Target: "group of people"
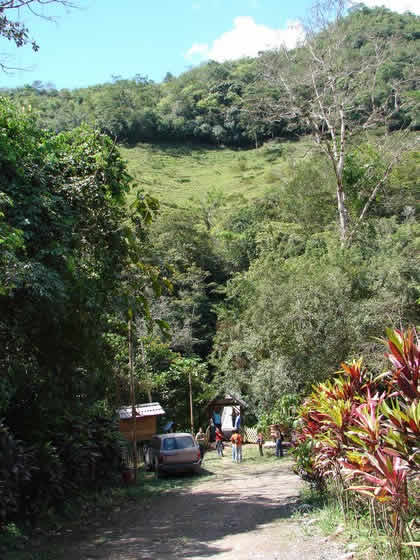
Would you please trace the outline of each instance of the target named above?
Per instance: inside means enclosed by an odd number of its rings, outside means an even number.
[[[232,423],[233,431],[230,439],[232,446],[232,461],[238,463],[242,462],[242,447],[243,441],[240,433],[241,421],[241,416],[240,411],[232,410]],[[224,442],[226,439],[221,429],[221,416],[219,410],[214,410],[210,422],[214,424],[215,431],[216,449],[219,457],[224,457]]]
[[[232,435],[230,439],[232,446],[232,461],[239,463],[242,461],[242,446],[243,442],[242,437],[239,430],[233,430]],[[224,449],[224,440],[226,439],[223,433],[220,428],[216,427],[215,438],[216,436],[216,449],[218,456],[223,457],[224,455],[223,451]]]
[[[232,416],[232,425],[233,429],[231,438],[230,439],[232,446],[232,461],[239,463],[242,461],[242,448],[243,440],[240,433],[241,421],[240,410],[239,412],[233,409]],[[210,420],[209,430],[216,442],[216,450],[219,457],[224,457],[224,442],[227,439],[221,429],[221,415],[219,411],[215,409]],[[204,457],[205,449],[205,442],[206,436],[201,427],[196,435],[196,440],[199,446],[202,459]]]
[[[242,462],[242,451],[243,439],[240,432],[241,422],[241,415],[234,408],[232,415],[232,420],[233,430],[230,439],[232,446],[232,461],[238,463]],[[221,416],[219,411],[215,410],[210,419],[210,433],[214,433],[216,444],[216,450],[219,457],[224,457],[224,442],[227,439],[221,429]],[[280,430],[275,430],[274,437],[276,446],[275,453],[277,457],[283,457],[283,435]],[[204,458],[205,446],[205,434],[201,427],[196,435],[196,440],[200,448],[201,457]],[[257,441],[260,455],[264,456],[263,447],[265,442],[263,433],[259,432],[257,436]]]
[[[276,430],[274,433],[274,437],[276,446],[275,449],[275,453],[277,457],[283,457],[284,454],[283,449],[283,441],[284,437],[280,430]],[[257,436],[257,442],[259,449],[260,456],[264,456],[263,450],[263,446],[265,442],[264,437],[262,432],[259,432]]]

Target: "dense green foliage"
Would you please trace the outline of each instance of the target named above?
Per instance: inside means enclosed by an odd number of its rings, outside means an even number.
[[[106,397],[111,382],[112,366],[111,356],[103,335],[107,328],[106,316],[127,258],[124,196],[130,180],[110,138],[84,128],[56,135],[40,130],[32,116],[27,118],[3,98],[0,102],[0,157],[1,195],[4,202],[2,218],[1,318],[0,337],[3,350],[1,357],[0,414],[12,433],[2,426],[3,436],[2,472],[8,471],[15,458],[17,466],[13,476],[18,495],[6,499],[2,519],[11,510],[35,514],[77,486],[106,480],[115,470],[112,463],[119,460],[118,445],[115,429],[98,407],[98,402]]]
[[[67,399],[71,409],[81,394],[89,400],[97,391],[102,382],[104,356],[102,337],[104,314],[124,263],[124,256],[127,252],[121,223],[124,217],[123,196],[128,187],[128,178],[122,161],[108,138],[83,128],[72,132],[55,135],[39,130],[32,118],[21,117],[14,108],[3,101],[1,108],[1,161],[2,191],[7,199],[5,222],[9,230],[18,232],[20,244],[8,247],[2,269],[2,347],[8,350],[2,355],[2,369],[6,373],[5,382],[13,380],[14,392],[9,397],[9,413],[20,420],[26,432],[42,412],[36,403],[41,394],[50,400],[52,407],[57,397]]]

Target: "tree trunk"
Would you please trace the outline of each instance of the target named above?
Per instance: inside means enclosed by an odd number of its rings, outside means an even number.
[[[193,408],[192,389],[192,384],[191,369],[189,372],[189,390],[190,410],[190,414],[191,428],[191,432],[194,436],[194,427]]]
[[[348,216],[347,209],[345,203],[345,194],[343,188],[341,177],[337,177],[337,204],[339,217],[340,235],[341,244],[343,247],[347,239],[348,231]]]
[[[137,447],[136,423],[135,390],[133,364],[132,332],[132,320],[130,316],[128,323],[128,343],[130,382],[130,391],[132,411],[133,423],[132,439],[133,443],[133,453],[134,469],[135,481],[137,478],[137,468],[138,464]]]

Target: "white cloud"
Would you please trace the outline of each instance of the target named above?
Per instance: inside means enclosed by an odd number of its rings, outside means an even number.
[[[418,0],[362,0],[362,3],[369,7],[384,6],[389,9],[396,12],[403,13],[406,11],[409,11],[415,14],[420,15],[420,4]],[[358,2],[355,0],[351,3],[357,4]]]
[[[195,55],[199,55],[202,58],[207,58],[208,53],[209,49],[208,44],[198,43],[194,43],[190,49],[188,51],[185,56],[189,59],[194,58]]]
[[[210,59],[222,62],[247,56],[254,57],[261,51],[279,47],[284,45],[289,48],[295,47],[297,43],[304,39],[304,32],[301,23],[297,21],[288,21],[285,28],[272,28],[261,24],[257,24],[251,16],[239,16],[234,19],[233,29],[222,34],[211,43],[194,43],[185,55],[185,59],[196,61]],[[384,6],[393,11],[401,13],[408,11],[420,15],[420,0],[350,0],[352,4],[364,3],[367,7]],[[256,3],[259,0],[248,0]]]
[[[234,19],[234,24],[233,29],[222,34],[221,36],[214,40],[211,46],[207,44],[194,44],[184,56],[189,59],[194,59],[198,56],[199,59],[211,59],[220,62],[228,60],[237,59],[246,56],[252,57],[257,56],[258,52],[265,50],[279,47],[284,45],[290,48],[294,48],[299,40],[303,39],[303,29],[300,23],[296,21],[289,21],[284,29],[276,29],[257,24],[251,16],[240,16]]]

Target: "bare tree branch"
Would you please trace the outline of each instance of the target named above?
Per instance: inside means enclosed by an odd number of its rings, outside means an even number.
[[[78,7],[75,2],[68,0],[0,0],[0,38],[2,37],[9,41],[13,42],[18,49],[29,44],[35,52],[39,50],[39,46],[35,40],[30,37],[28,29],[22,21],[20,21],[22,12],[26,9],[30,14],[51,21],[55,18],[46,15],[37,9],[45,6],[54,5],[59,5],[64,7],[73,8]],[[0,70],[4,72],[16,70],[17,69],[7,65],[5,62],[0,62]]]
[[[408,150],[410,150],[414,147],[410,141],[408,145],[400,140],[408,137],[409,132],[406,130],[402,132],[402,138],[400,138],[399,146],[398,150],[394,148],[392,158],[388,163],[380,178],[376,183],[369,196],[360,214],[348,235],[347,240],[350,243],[355,234],[366,215],[369,208],[376,197],[380,189],[385,186],[386,183],[395,166],[399,163]],[[367,181],[365,177],[363,181]]]

